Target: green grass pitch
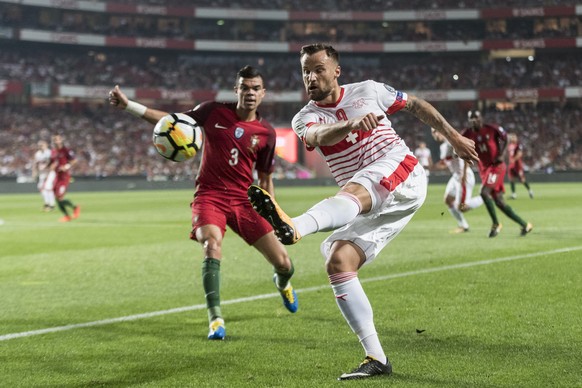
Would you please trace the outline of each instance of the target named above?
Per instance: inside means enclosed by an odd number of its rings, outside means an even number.
[[[299,296],[299,312],[289,315],[271,281],[272,269],[254,249],[245,245],[230,229],[223,245],[222,298],[228,338],[222,342],[207,341],[207,319],[201,282],[201,248],[189,240],[191,191],[155,191],[80,193],[72,185],[69,197],[82,206],[81,218],[68,224],[58,223],[59,213],[40,213],[41,199],[37,194],[0,195],[0,387],[331,387],[342,385],[369,387],[582,387],[582,184],[532,184],[537,198],[530,200],[522,186],[518,186],[519,199],[509,202],[519,215],[535,224],[531,235],[519,237],[519,227],[500,213],[504,229],[496,239],[487,238],[490,222],[484,206],[466,214],[472,231],[461,235],[448,234],[456,225],[442,202],[443,185],[430,185],[426,203],[407,227],[374,262],[359,273],[374,308],[376,327],[394,369],[393,376],[357,382],[336,382],[338,375],[354,368],[364,357],[363,350],[339,313],[329,287],[319,246],[326,234],[310,235],[289,249],[297,270],[293,282]],[[296,215],[337,190],[333,187],[277,188],[277,199],[290,215]]]

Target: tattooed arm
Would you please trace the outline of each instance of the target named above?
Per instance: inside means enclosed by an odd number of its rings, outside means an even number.
[[[404,109],[408,111],[430,127],[434,128],[446,138],[453,147],[457,155],[469,163],[472,164],[478,160],[478,156],[473,141],[464,137],[454,128],[447,121],[431,104],[424,100],[410,94]]]

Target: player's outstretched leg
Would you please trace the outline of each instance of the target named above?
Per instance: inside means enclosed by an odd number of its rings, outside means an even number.
[[[375,376],[386,375],[390,375],[392,372],[392,367],[389,361],[387,359],[386,364],[383,364],[379,361],[369,356],[367,356],[361,364],[355,369],[351,372],[342,374],[337,380],[346,380],[361,379]]]
[[[268,192],[256,185],[251,185],[247,192],[249,201],[257,212],[271,224],[278,239],[285,245],[291,245],[296,243],[301,238],[295,227],[293,222],[289,216],[282,210]]]
[[[212,321],[209,326],[209,330],[208,339],[211,340],[223,340],[225,337],[225,327],[224,320],[220,318],[217,318]]]
[[[290,282],[288,282],[285,288],[281,289],[277,286],[278,282],[277,281],[277,274],[275,273],[273,277],[273,281],[275,284],[282,297],[284,306],[292,313],[295,313],[298,309],[298,302],[296,293],[293,288]]]

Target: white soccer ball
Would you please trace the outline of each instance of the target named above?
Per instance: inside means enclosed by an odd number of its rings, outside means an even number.
[[[194,119],[187,115],[182,113],[172,113],[161,118],[155,126],[153,132],[153,143],[158,153],[165,158],[177,162],[181,162],[193,157],[202,149],[203,137],[202,129]]]

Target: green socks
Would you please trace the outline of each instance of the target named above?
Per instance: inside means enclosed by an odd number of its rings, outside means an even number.
[[[497,218],[495,207],[495,203],[492,199],[488,197],[482,196],[485,205],[490,216],[492,220],[493,224],[498,225],[499,223],[498,219]]]
[[[220,306],[220,260],[212,258],[205,258],[202,267],[202,279],[208,311],[208,316],[210,322],[217,318],[222,318]]]

